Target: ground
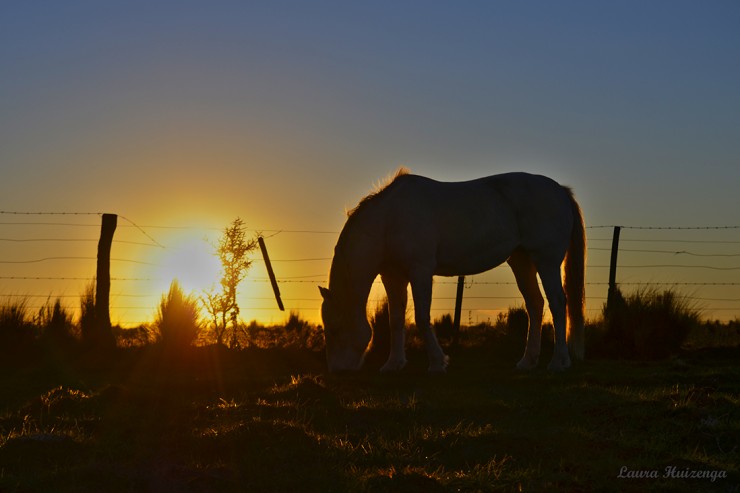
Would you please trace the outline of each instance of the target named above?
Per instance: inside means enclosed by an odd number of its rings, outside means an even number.
[[[738,491],[740,487],[740,373],[737,348],[693,350],[661,362],[585,361],[565,373],[551,374],[543,369],[524,373],[513,370],[518,354],[501,354],[484,347],[457,348],[446,376],[428,376],[424,355],[416,350],[409,352],[410,367],[395,375],[379,375],[374,367],[352,375],[326,375],[322,354],[306,350],[262,349],[240,351],[199,347],[184,355],[168,355],[154,348],[120,350],[110,355],[42,355],[0,363],[0,492],[29,491],[176,491],[180,492],[299,491]],[[709,477],[687,479],[690,474]]]

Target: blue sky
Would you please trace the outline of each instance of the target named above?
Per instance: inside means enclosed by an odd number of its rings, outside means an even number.
[[[3,2],[0,6],[0,210],[108,211],[122,214],[141,224],[223,225],[237,215],[257,229],[339,230],[345,208],[351,208],[375,183],[403,164],[417,173],[443,180],[462,180],[512,170],[536,171],[573,186],[590,225],[615,224],[661,226],[738,224],[740,170],[740,4],[732,1],[688,2],[679,1],[371,2],[44,2]],[[286,256],[330,257],[335,236],[311,241],[314,250],[298,252],[295,240],[273,240]]]

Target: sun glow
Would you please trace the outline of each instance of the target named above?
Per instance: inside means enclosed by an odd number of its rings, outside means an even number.
[[[162,285],[163,291],[167,290],[171,281],[177,279],[185,292],[195,292],[200,293],[218,284],[221,266],[214,247],[206,236],[189,235],[171,242],[171,246],[164,250],[160,258],[153,267],[154,275]]]

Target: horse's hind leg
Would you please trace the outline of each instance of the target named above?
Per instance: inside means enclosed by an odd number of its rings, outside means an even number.
[[[449,360],[449,356],[445,355],[431,327],[430,318],[430,314],[432,295],[432,273],[412,276],[411,283],[414,302],[415,318],[418,330],[422,333],[430,364],[428,370],[432,373],[445,373]]]
[[[553,356],[547,368],[552,371],[560,371],[570,367],[571,363],[566,341],[566,297],[563,289],[561,277],[560,262],[550,262],[538,266],[538,270],[548,301],[550,310],[552,315],[555,335],[555,344]]]
[[[541,347],[541,326],[544,307],[544,301],[537,280],[537,272],[534,264],[528,254],[522,250],[516,250],[507,261],[515,276],[518,287],[524,299],[529,321],[526,348],[523,356],[517,364],[517,368],[523,370],[533,369],[537,366]]]
[[[405,366],[407,361],[405,355],[405,317],[407,302],[407,281],[396,276],[390,275],[382,275],[382,279],[388,299],[390,318],[391,342],[390,352],[388,360],[380,370],[382,372],[389,372],[401,370]]]

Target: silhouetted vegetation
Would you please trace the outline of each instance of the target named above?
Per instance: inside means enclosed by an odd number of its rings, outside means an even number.
[[[452,315],[448,314],[443,314],[439,319],[435,320],[433,324],[433,328],[438,338],[441,342],[446,341],[453,341],[455,334],[454,321]]]
[[[247,255],[257,247],[258,243],[256,239],[247,239],[243,222],[240,218],[236,218],[229,227],[225,228],[216,252],[222,265],[220,285],[220,290],[213,288],[203,293],[201,299],[210,319],[210,329],[214,334],[217,344],[222,346],[226,341],[231,349],[238,348],[243,330],[239,320],[240,310],[236,299],[238,286],[245,276],[252,262]]]
[[[373,368],[379,368],[387,361],[390,350],[390,320],[388,300],[384,299],[376,305],[375,309],[369,315],[369,322],[372,329],[372,338],[369,349],[366,355],[365,362],[366,365]]]
[[[26,349],[34,342],[34,329],[27,306],[28,302],[27,298],[14,297],[8,299],[0,308],[0,343],[3,349],[9,352]]]
[[[492,346],[469,345],[470,339],[455,352],[447,376],[429,378],[423,348],[411,347],[407,369],[391,377],[370,369],[351,375],[326,375],[323,355],[314,351],[279,348],[232,350],[216,345],[191,348],[185,365],[162,365],[156,346],[116,351],[116,357],[90,363],[90,353],[64,360],[0,360],[0,491],[177,491],[181,492],[304,491],[599,491],[733,491],[740,478],[737,468],[740,445],[736,431],[740,370],[736,364],[738,350],[697,351],[663,362],[587,360],[557,377],[544,371],[512,372],[513,361],[498,357]],[[616,479],[624,464],[662,472],[666,466],[723,474],[715,479]],[[507,339],[490,324],[464,328],[471,338],[483,337],[482,331],[495,332],[499,341]],[[305,324],[295,316],[290,330],[274,330],[282,334],[305,331]],[[495,322],[508,322],[506,314]]]
[[[409,323],[407,369],[391,377],[376,374],[388,355],[378,342],[374,363],[352,377],[324,375],[323,331],[293,311],[283,323],[270,326],[239,321],[238,350],[217,344],[212,332],[198,330],[193,300],[174,283],[160,302],[157,320],[150,326],[114,330],[119,349],[102,357],[81,343],[85,312],[76,321],[58,300],[50,299],[39,313],[32,312],[23,296],[5,300],[0,311],[0,471],[0,491],[405,491],[550,491],[610,491],[628,483],[613,484],[626,458],[645,468],[663,470],[666,464],[696,470],[726,471],[727,479],[700,482],[660,479],[630,485],[665,491],[728,490],[740,480],[736,468],[739,446],[732,417],[737,414],[739,321],[692,324],[680,355],[660,362],[614,361],[625,355],[604,351],[609,325],[603,319],[589,324],[587,359],[555,378],[543,371],[516,373],[511,369],[523,352],[528,320],[524,308],[514,307],[486,323],[463,327],[446,378],[428,378],[426,356],[417,329]],[[669,328],[671,320],[695,322],[694,311],[664,292],[644,292],[624,297],[623,322],[638,313]],[[370,317],[377,342],[389,334],[387,304],[380,303]],[[434,321],[444,346],[451,343],[450,316]],[[552,352],[552,325],[544,324],[542,368]],[[162,355],[183,355],[182,364],[162,364]],[[82,306],[91,300],[88,291],[81,298]],[[643,440],[646,428],[652,432],[650,442]]]
[[[699,313],[674,292],[645,289],[627,296],[618,293],[618,301],[603,312],[602,317],[587,323],[587,358],[641,359],[646,360],[666,358],[688,349],[734,346],[740,344],[740,321],[700,321]],[[28,299],[21,297],[7,298],[0,307],[0,353],[20,355],[37,347],[53,348],[58,351],[95,350],[94,288],[91,284],[80,296],[80,312],[76,320],[60,301],[49,298],[44,306],[34,314],[28,307]],[[113,327],[113,335],[119,348],[143,347],[159,342],[163,347],[178,348],[219,344],[216,332],[206,329],[199,318],[198,299],[184,293],[177,283],[173,283],[168,294],[162,296],[154,323],[131,328]],[[230,334],[229,345],[232,349],[267,349],[286,348],[322,352],[324,345],[323,328],[305,320],[296,312],[291,312],[286,322],[269,325],[239,320]],[[492,356],[512,360],[520,357],[526,343],[528,319],[523,307],[513,307],[497,316],[494,320],[471,326],[463,326],[460,331],[458,345],[466,348],[477,347],[489,351]],[[378,368],[386,361],[390,347],[390,328],[387,302],[381,302],[370,314],[369,319],[373,332],[373,342],[366,359],[368,368]],[[443,346],[450,350],[453,340],[452,317],[447,314],[434,321],[434,328]],[[551,323],[543,325],[542,348],[543,361],[551,355],[553,340]],[[423,349],[423,343],[412,322],[407,321],[407,348]]]
[[[158,331],[159,341],[167,350],[184,350],[191,346],[197,339],[201,330],[201,326],[199,301],[195,297],[184,294],[180,285],[176,280],[172,282],[168,293],[162,296],[153,326]]]
[[[95,344],[97,327],[95,305],[95,282],[91,281],[85,288],[80,297],[80,317],[79,321],[82,343],[91,348]]]
[[[72,315],[62,305],[59,298],[52,305],[50,297],[46,303],[40,308],[35,321],[35,324],[40,331],[40,339],[41,343],[48,347],[60,348],[65,349],[74,345],[78,341],[77,328],[74,323]]]
[[[690,332],[701,328],[700,313],[683,298],[672,290],[661,291],[645,288],[626,296],[618,289],[614,292],[612,302],[604,307],[602,327],[603,334],[601,338],[602,347],[596,350],[607,356],[622,358],[651,360],[664,358],[676,354],[680,351]]]
[[[253,321],[248,324],[242,324],[242,338],[239,347],[246,348],[271,349],[280,348],[306,350],[314,352],[324,351],[324,340],[323,331],[319,326],[312,324],[304,319],[296,312],[291,312],[288,319],[285,323],[268,326]]]

